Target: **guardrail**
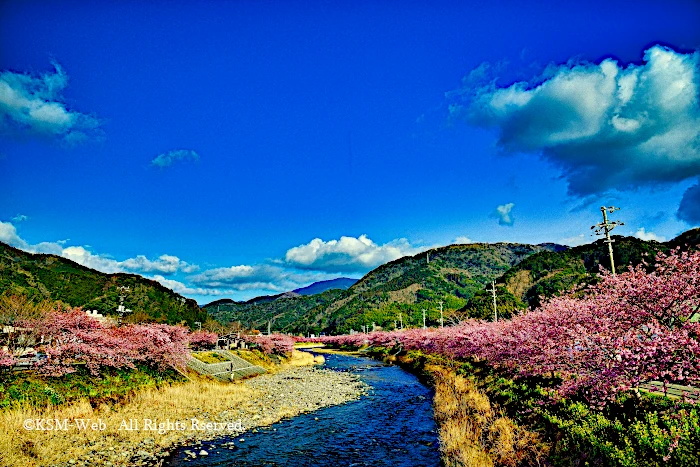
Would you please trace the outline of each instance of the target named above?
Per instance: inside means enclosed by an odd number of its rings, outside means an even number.
[[[685,397],[696,401],[700,400],[700,389],[692,386],[685,386],[674,384],[668,384],[664,385],[664,383],[659,381],[650,381],[639,385],[638,388],[652,394],[663,395],[670,398],[681,398]]]

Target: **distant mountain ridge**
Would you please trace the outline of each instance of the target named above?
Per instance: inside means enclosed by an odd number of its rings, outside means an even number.
[[[254,304],[265,303],[284,298],[292,298],[296,296],[305,296],[319,294],[334,289],[345,290],[355,284],[359,279],[355,279],[342,277],[334,279],[314,282],[308,286],[290,291],[274,295],[268,295],[255,297],[246,301],[238,302],[232,299],[226,298],[217,300],[209,303],[202,306],[202,308],[209,308],[222,305],[230,305],[235,303]]]
[[[448,307],[458,308],[466,304],[467,300],[483,288],[487,282],[500,276],[511,267],[529,256],[541,251],[560,251],[568,247],[553,244],[531,245],[498,243],[500,244],[473,244],[453,245],[432,249],[414,256],[406,256],[381,266],[370,272],[346,290],[331,289],[319,294],[282,297],[271,301],[256,299],[243,303],[218,301],[204,307],[211,315],[224,322],[237,321],[252,327],[264,327],[267,321],[273,321],[273,329],[289,332],[345,332],[373,324],[383,326],[392,321],[398,313],[402,313],[406,322],[415,324],[420,320],[421,308],[433,300],[443,300]],[[434,323],[435,315],[431,305],[430,320]]]
[[[346,290],[355,284],[359,279],[355,279],[343,277],[324,281],[319,281],[305,287],[293,290],[293,292],[302,295],[311,295],[325,292],[325,291],[333,289],[339,289]]]
[[[517,310],[539,305],[541,299],[557,295],[578,285],[594,281],[600,266],[609,269],[609,256],[606,242],[602,240],[572,248],[551,243],[532,245],[506,243],[454,245],[434,249],[387,263],[371,271],[346,290],[330,290],[320,294],[279,298],[272,302],[254,299],[248,303],[229,305],[221,303],[218,309],[206,308],[215,318],[225,322],[235,320],[261,327],[270,319],[275,330],[298,333],[335,333],[379,327],[392,329],[401,320],[405,325],[422,326],[422,313],[425,309],[427,326],[439,324],[441,305],[446,320],[471,317],[491,319],[493,312],[491,293],[486,288],[492,280],[496,283],[498,309],[504,319]],[[615,236],[614,250],[617,270],[624,271],[629,264],[636,265],[672,248],[696,248],[700,242],[700,229],[692,229],[667,242],[646,241],[633,237]]]

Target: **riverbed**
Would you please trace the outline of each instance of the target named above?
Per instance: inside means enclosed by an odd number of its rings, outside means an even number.
[[[193,447],[177,448],[165,461],[164,465],[172,467],[189,466],[288,466],[293,467],[310,466],[347,466],[436,467],[440,465],[437,431],[432,415],[432,391],[420,383],[416,377],[398,367],[366,358],[337,354],[326,354],[325,369],[357,375],[369,388],[361,398],[344,404],[324,408],[232,437],[224,437]],[[203,449],[206,455],[199,455]]]

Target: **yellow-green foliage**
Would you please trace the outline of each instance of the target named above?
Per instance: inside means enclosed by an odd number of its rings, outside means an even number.
[[[204,363],[211,364],[225,362],[231,360],[227,356],[221,353],[214,351],[209,351],[207,352],[193,352],[192,355],[196,358]]]

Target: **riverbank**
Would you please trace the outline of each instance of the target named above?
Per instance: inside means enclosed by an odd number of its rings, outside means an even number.
[[[416,376],[398,367],[365,357],[357,357],[334,353],[326,355],[326,368],[339,373],[356,375],[370,386],[367,395],[351,403],[338,405],[296,416],[244,435],[220,441],[213,450],[208,442],[199,447],[208,451],[208,457],[192,458],[186,451],[198,452],[191,447],[176,449],[163,465],[168,467],[249,466],[332,467],[353,465],[359,467],[379,466],[406,467],[440,467],[437,433],[432,413],[433,391],[419,382]]]
[[[440,454],[443,465],[453,467],[479,467],[540,465],[550,450],[539,433],[517,423],[503,411],[475,381],[473,377],[466,376],[460,369],[459,363],[451,360],[418,352],[404,352],[392,354],[385,348],[375,348],[361,354],[399,366],[414,374],[425,384],[433,388],[435,392],[432,404],[434,417],[440,441]],[[341,353],[353,353],[346,350],[335,351]]]
[[[700,412],[692,400],[674,399],[642,391],[623,394],[602,408],[590,408],[580,400],[552,399],[548,390],[558,382],[541,378],[521,378],[516,380],[482,362],[467,359],[460,360],[414,350],[391,355],[390,349],[377,347],[368,352],[369,356],[399,365],[435,388],[434,413],[439,432],[443,464],[447,466],[549,465],[564,466],[576,465],[588,459],[591,464],[626,467],[642,465],[660,467],[698,465],[700,436]]]
[[[235,435],[274,423],[284,418],[357,399],[365,392],[365,387],[354,375],[324,370],[310,365],[314,359],[309,353],[295,353],[295,357],[274,372],[238,383],[222,383],[190,375],[191,380],[181,384],[138,392],[126,402],[117,405],[101,404],[94,407],[86,400],[59,406],[43,408],[17,408],[1,412],[0,466],[90,466],[94,465],[117,466],[159,465],[175,446],[191,445],[193,456],[202,455],[202,443],[224,436]]]

